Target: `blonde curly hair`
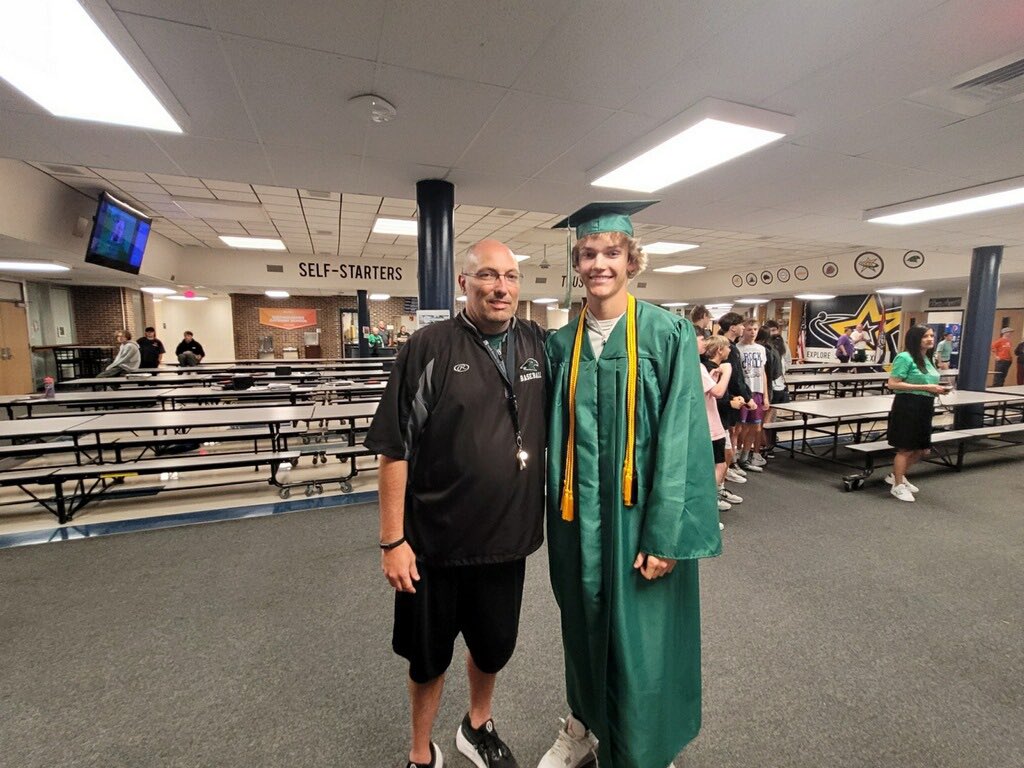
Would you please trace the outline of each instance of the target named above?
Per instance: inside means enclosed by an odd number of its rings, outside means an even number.
[[[605,234],[616,237],[619,245],[625,245],[628,250],[628,260],[627,275],[631,279],[642,273],[647,268],[647,256],[642,249],[639,240],[620,232],[609,232],[607,233],[596,233],[580,238],[573,247],[571,254],[571,263],[574,268],[578,268],[581,245],[586,243],[590,238]]]

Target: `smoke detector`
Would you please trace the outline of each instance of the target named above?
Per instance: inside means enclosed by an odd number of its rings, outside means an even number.
[[[348,100],[348,104],[362,112],[373,123],[380,124],[389,122],[397,116],[397,110],[393,105],[381,96],[374,94],[361,94]]]

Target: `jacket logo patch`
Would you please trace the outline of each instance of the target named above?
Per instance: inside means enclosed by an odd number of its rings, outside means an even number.
[[[524,362],[520,367],[521,370],[528,373],[537,372],[541,369],[537,360],[531,357]]]
[[[456,373],[464,373],[468,371],[470,367],[468,363],[459,363],[454,366],[453,369]]]

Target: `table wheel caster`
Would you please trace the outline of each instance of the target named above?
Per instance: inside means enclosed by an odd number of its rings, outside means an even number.
[[[352,493],[352,484],[348,481],[342,481],[340,484],[340,488],[343,493]]]
[[[315,489],[317,494],[322,494],[324,489],[323,484],[319,482],[315,484]]]
[[[279,490],[279,495],[281,499],[288,499],[291,494],[291,488],[283,488]]]
[[[306,486],[305,490],[305,494],[307,497],[311,497],[314,493],[314,485],[310,484]]]

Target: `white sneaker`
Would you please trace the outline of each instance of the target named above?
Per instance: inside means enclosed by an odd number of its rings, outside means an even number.
[[[719,492],[719,498],[723,499],[731,504],[738,504],[743,502],[743,498],[723,487],[720,487]]]
[[[741,462],[741,467],[743,471],[747,472],[751,472],[760,473],[764,471],[762,467],[753,463],[749,461]]]
[[[728,468],[726,474],[726,479],[733,483],[742,484],[747,482],[746,478],[738,472],[732,468]]]
[[[732,505],[721,497],[720,496],[717,503],[719,512],[729,511],[732,507]]]
[[[540,760],[537,768],[580,768],[585,765],[596,764],[597,739],[581,722],[570,714],[568,718],[561,721],[564,727],[559,730],[555,743]]]
[[[724,530],[724,522],[723,524],[720,520],[719,525],[720,532],[722,530]]]
[[[919,488],[912,484],[904,476],[904,483],[909,490],[913,493],[919,493]],[[895,485],[895,478],[894,473],[890,473],[885,477],[885,482],[891,485]]]
[[[751,453],[749,457],[749,462],[756,466],[762,467],[766,465],[767,461],[758,453]]]
[[[746,477],[746,472],[741,468],[738,461],[733,463],[730,469],[736,473],[742,476]]]
[[[893,496],[902,501],[907,502],[915,502],[916,500],[907,483],[900,483],[902,484],[893,485],[890,492]]]

